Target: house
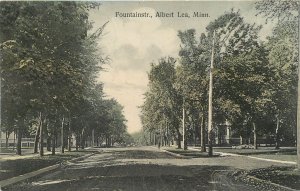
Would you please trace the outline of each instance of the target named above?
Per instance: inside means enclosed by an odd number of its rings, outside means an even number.
[[[0,147],[16,147],[17,140],[17,136],[15,132],[9,133],[0,131]],[[22,138],[21,145],[22,143],[22,147],[34,147],[34,138]]]

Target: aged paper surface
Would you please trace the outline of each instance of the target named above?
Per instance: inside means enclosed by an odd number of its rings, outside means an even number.
[[[0,1],[1,85],[1,121],[0,190],[175,190],[299,190],[299,170],[294,170],[299,161],[299,140],[297,148],[297,129],[296,125],[298,65],[298,19],[299,1],[98,1],[94,2],[74,1],[31,2],[27,1]]]

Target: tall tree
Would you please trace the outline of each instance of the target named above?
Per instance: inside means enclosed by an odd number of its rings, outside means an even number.
[[[176,82],[178,87],[185,98],[186,102],[188,103],[198,110],[198,114],[197,118],[199,118],[201,129],[201,149],[204,153],[206,151],[205,142],[205,118],[207,115],[207,102],[208,96],[207,92],[208,86],[208,78],[207,74],[209,59],[209,49],[208,47],[210,44],[205,34],[202,34],[199,43],[196,39],[195,30],[191,29],[183,32],[179,31],[178,35],[181,41],[181,49],[179,55],[181,58],[180,66],[177,69],[177,80]]]
[[[88,31],[92,26],[88,19],[88,10],[95,5],[90,3],[72,2],[1,2],[1,17],[9,19],[9,22],[1,22],[1,34],[6,34],[1,43],[1,51],[3,55],[1,75],[2,79],[2,88],[4,92],[4,96],[2,100],[10,99],[9,103],[15,104],[10,108],[16,111],[8,112],[5,113],[13,115],[13,122],[17,125],[19,142],[25,127],[22,122],[28,112],[32,113],[36,112],[33,117],[37,119],[40,112],[44,119],[48,118],[50,110],[55,111],[57,118],[59,114],[68,116],[72,105],[80,103],[73,100],[80,100],[86,92],[94,86],[97,72],[102,68],[98,65],[103,63],[105,59],[101,55],[97,55],[97,45],[96,40],[104,29],[102,27],[92,34],[88,36]],[[41,128],[40,136],[41,142],[45,133]],[[20,143],[18,143],[18,154],[21,154]],[[52,133],[53,137],[57,133],[55,127]],[[5,104],[3,108],[9,108]],[[10,30],[14,33],[8,34]]]
[[[300,53],[299,55],[300,49],[299,37],[300,23],[300,5],[299,1],[287,0],[289,1],[277,0],[273,0],[269,1],[265,0],[256,3],[256,9],[258,10],[258,14],[261,14],[265,16],[268,21],[268,19],[275,20],[273,19],[278,19],[281,21],[289,20],[290,21],[294,21],[298,22],[298,61],[297,59],[298,65],[298,86],[297,91],[298,89],[297,108],[297,159],[298,169],[300,169],[300,90],[300,72],[299,68],[300,64]]]
[[[152,64],[150,73],[149,74],[149,89],[146,95],[144,104],[142,107],[143,122],[146,127],[155,129],[156,134],[158,138],[159,147],[163,142],[163,137],[166,132],[165,126],[168,121],[171,128],[172,127],[171,131],[173,131],[176,137],[178,148],[181,148],[181,143],[180,143],[182,135],[180,132],[180,122],[181,114],[182,96],[176,91],[175,82],[176,77],[175,64],[175,59],[171,58],[166,59],[162,58],[157,65]]]

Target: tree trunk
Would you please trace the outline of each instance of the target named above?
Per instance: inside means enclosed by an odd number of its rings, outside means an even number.
[[[55,155],[56,141],[56,132],[53,128],[52,139],[52,155]]]
[[[61,153],[64,153],[64,115],[62,119],[61,130]]]
[[[108,147],[111,147],[111,138],[109,134],[108,137]]]
[[[40,156],[44,156],[43,141],[43,123],[42,114],[40,111]]]
[[[276,115],[276,138],[275,142],[276,140],[275,145],[275,149],[279,149],[280,148],[279,141],[280,141],[279,138],[280,138],[279,133],[280,124],[279,115]]]
[[[21,155],[22,154],[21,149],[21,145],[22,147],[21,143],[22,137],[22,129],[20,128],[23,128],[19,126],[19,128],[17,130],[17,138],[16,153],[17,155]]]
[[[80,148],[83,149],[84,149],[84,142],[82,134],[80,137]]]
[[[183,148],[181,146],[181,135],[178,128],[177,130],[176,128],[177,132],[177,148],[179,149]]]
[[[162,128],[160,125],[159,139],[158,148],[159,148],[159,150],[162,145]]]
[[[68,137],[68,150],[70,153],[72,145],[71,146],[72,143],[71,141],[72,139],[71,123],[71,118],[69,114],[69,122]]]
[[[72,144],[71,139],[72,141],[72,134],[70,129],[69,127],[68,140],[68,151],[71,152]]]
[[[84,138],[84,129],[83,129],[81,134],[81,138],[80,142],[81,146],[81,149],[84,149],[85,144],[84,146],[85,143]]]
[[[167,136],[168,146],[170,147],[171,142],[170,144],[171,141],[170,140],[170,134],[169,123],[167,123]]]
[[[111,139],[111,135],[109,135],[108,139],[109,143],[109,147],[113,146],[112,145]]]
[[[10,132],[6,131],[6,145],[5,145],[7,149],[8,147],[8,143],[9,137],[9,133]]]
[[[47,144],[47,151],[51,151],[51,136],[48,135],[46,140]]]
[[[16,139],[17,133],[14,129],[13,134],[13,150],[15,150],[16,143]]]
[[[34,153],[38,153],[38,147],[39,141],[40,127],[40,122],[37,128],[35,137],[34,148]]]
[[[205,114],[201,115],[201,150],[202,152],[206,152],[205,139],[205,122],[204,115]]]
[[[195,148],[197,144],[196,143],[197,136],[195,135],[197,135],[196,130],[196,126],[193,122],[194,130],[194,146]]]
[[[222,140],[220,127],[217,126],[217,134],[218,138],[217,136],[218,140],[218,145],[221,146],[222,144]]]
[[[243,143],[243,138],[241,134],[240,136],[240,145],[244,144]]]
[[[46,136],[46,149],[47,151],[51,151],[51,133],[49,131],[49,127],[48,129],[49,124],[49,120],[47,123],[46,121],[46,128],[44,129],[44,133]]]
[[[161,135],[159,138],[158,145],[158,149],[160,149],[161,145]]]
[[[95,139],[94,129],[92,129],[92,143],[91,147],[94,147]]]
[[[80,140],[79,141],[79,136],[76,132],[76,151],[78,151],[79,144]]]
[[[71,148],[72,146],[71,143],[72,145],[71,140],[72,138],[70,134],[68,137],[68,149],[69,153],[72,149]]]
[[[253,124],[253,140],[254,148],[257,149],[257,138],[256,125],[254,121]]]

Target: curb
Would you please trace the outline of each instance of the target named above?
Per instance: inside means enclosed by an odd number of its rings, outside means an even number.
[[[161,150],[161,151],[174,156],[184,159],[191,159],[192,157],[181,155],[177,153],[175,153],[162,149]]]
[[[283,161],[279,160],[269,159],[262,158],[250,156],[245,156],[249,158],[265,161],[274,162],[285,164],[290,164],[295,165],[298,163],[291,161]]]
[[[190,159],[193,157],[190,157],[178,154],[179,153],[174,153],[161,148],[158,148],[154,146],[150,146],[150,147],[158,150],[162,152],[164,152],[170,155],[178,157],[184,159]]]
[[[279,163],[284,164],[288,164],[295,165],[298,163],[291,161],[286,161],[271,159],[261,158],[248,155],[238,154],[231,153],[221,152],[214,152],[220,154],[222,156],[229,156],[244,157],[251,158],[253,159],[265,161]],[[197,150],[199,149],[193,148],[190,149],[193,150]]]
[[[75,162],[91,156],[96,154],[97,153],[93,153],[89,154],[79,157],[66,161],[63,162],[59,164],[57,164],[40,169],[32,172],[26,173],[25,174],[14,177],[4,180],[0,181],[0,191],[1,191],[1,188],[8,186],[12,184],[14,184],[39,175],[49,171],[54,170],[58,168],[63,166],[63,164],[65,164],[69,162]]]
[[[54,170],[58,168],[62,164],[57,164],[55,165],[49,166],[38,170],[21,175],[15,177],[0,181],[0,186],[3,187],[8,186],[12,184],[14,184],[21,181],[28,179],[41,174],[47,172],[51,170]]]
[[[288,164],[295,165],[298,163],[291,161],[285,161],[279,160],[269,159],[256,157],[247,155],[236,154],[230,153],[220,152],[216,152],[214,153],[218,153],[224,156],[230,156],[245,157],[258,160],[272,162],[284,164]]]
[[[253,176],[247,175],[248,178],[252,179],[261,183],[268,184],[273,186],[279,188],[289,191],[298,191],[298,190],[291,188],[281,185],[271,182],[272,181],[263,180]]]
[[[96,154],[97,153],[92,153],[90,154],[84,155],[80,157],[74,158],[68,161],[70,162],[74,162],[87,158]],[[100,152],[99,151],[99,153],[100,153]]]

